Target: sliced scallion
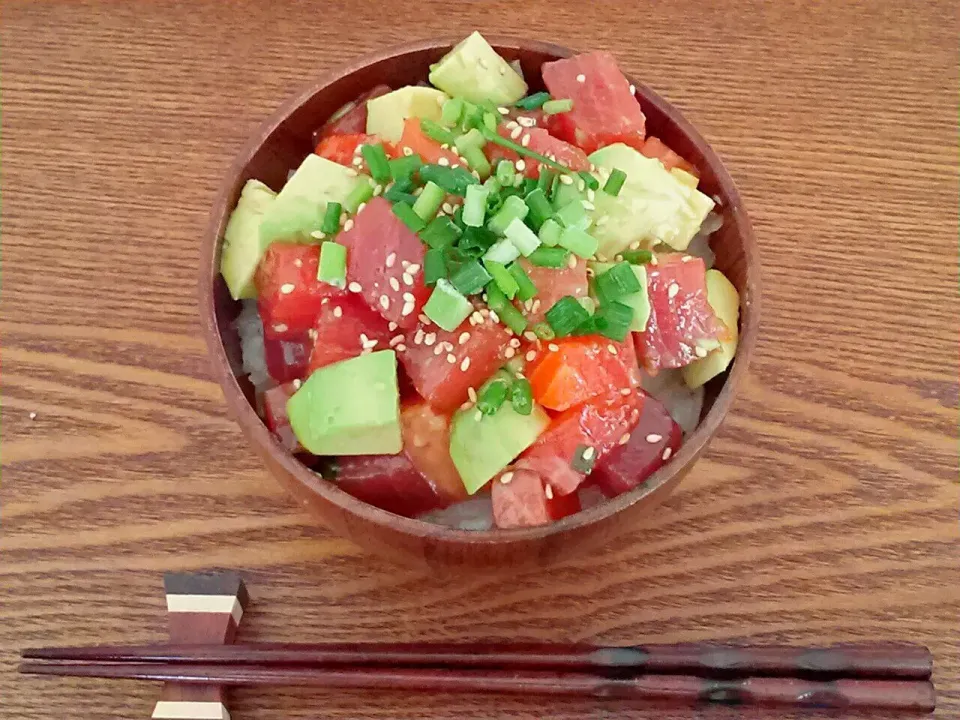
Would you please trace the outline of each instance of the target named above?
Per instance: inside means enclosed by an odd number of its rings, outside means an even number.
[[[603,191],[609,195],[614,196],[618,196],[626,179],[626,173],[619,169],[615,168],[610,174],[606,182],[603,187]]]
[[[536,324],[532,328],[532,330],[540,340],[547,341],[555,339],[556,335],[552,327],[546,322],[541,322]]]
[[[538,235],[542,244],[551,247],[557,245],[563,230],[562,226],[554,219],[548,218],[541,226]]]
[[[505,238],[497,242],[484,253],[483,260],[491,260],[503,264],[507,264],[517,259],[520,255],[519,249],[509,240]]]
[[[435,249],[442,250],[455,244],[460,237],[462,230],[448,217],[442,216],[434,219],[430,223],[420,234],[421,239],[430,247]]]
[[[337,202],[331,202],[327,205],[321,226],[321,231],[327,235],[331,235],[337,232],[340,227],[340,219],[342,211],[342,205]]]
[[[442,144],[453,144],[455,137],[453,133],[448,129],[437,123],[428,119],[420,119],[420,128],[424,135]]]
[[[464,101],[460,98],[449,98],[443,105],[441,111],[441,122],[448,127],[454,126],[459,124],[462,118],[464,109]]]
[[[545,247],[541,246],[527,257],[532,265],[559,269],[567,266],[568,258],[570,254],[567,250],[557,247]]]
[[[433,164],[428,164],[421,167],[419,171],[420,178],[425,182],[433,182],[439,186],[448,193],[460,196],[464,196],[468,187],[479,184],[479,180],[470,172],[464,168],[454,168]]]
[[[543,192],[545,196],[549,196],[553,181],[557,174],[556,172],[548,168],[541,168],[537,181],[537,187]]]
[[[542,107],[543,112],[548,115],[570,112],[573,108],[573,99],[558,99],[556,100],[550,100],[544,103]]]
[[[511,385],[505,378],[496,376],[483,386],[478,394],[476,406],[478,410],[485,415],[493,415],[500,409],[510,394]]]
[[[393,213],[411,230],[416,233],[424,229],[427,225],[420,216],[415,213],[411,205],[405,202],[398,202],[393,205]]]
[[[653,257],[653,253],[649,250],[641,249],[635,250],[626,250],[621,253],[624,261],[634,264],[645,264],[650,263]]]
[[[474,310],[472,303],[454,288],[448,280],[442,278],[437,280],[435,287],[429,298],[423,307],[424,314],[440,327],[449,332],[454,331]]]
[[[514,411],[521,415],[530,415],[533,408],[533,402],[532,389],[529,381],[525,378],[520,378],[515,381],[511,390],[511,403]]]
[[[515,165],[509,160],[502,160],[498,162],[496,169],[496,180],[504,187],[512,185],[515,177]]]
[[[520,301],[524,302],[534,297],[537,293],[538,289],[524,269],[519,263],[514,262],[507,268],[517,283],[518,289],[517,296]]]
[[[382,145],[378,144],[373,145],[367,144],[361,145],[361,153],[370,171],[371,176],[379,183],[383,183],[387,182],[391,179],[391,175],[389,163]]]
[[[348,212],[353,213],[357,211],[360,205],[370,200],[373,196],[374,190],[373,186],[368,182],[361,182],[347,195],[343,202],[343,206]]]
[[[447,269],[442,250],[432,248],[427,250],[424,256],[423,270],[424,276],[424,283],[428,286],[434,286],[438,280],[447,277]]]
[[[596,238],[582,230],[574,227],[563,229],[558,242],[559,246],[566,248],[578,256],[584,258],[591,258],[597,251],[599,243]]]
[[[390,160],[388,162],[392,179],[395,181],[405,178],[409,178],[412,174],[418,170],[423,163],[419,156],[415,154],[408,156],[404,156]]]
[[[540,246],[540,241],[536,234],[519,218],[514,218],[506,227],[503,235],[515,245],[522,255],[528,256]]]
[[[414,212],[426,222],[431,221],[436,215],[441,206],[446,195],[440,187],[432,182],[428,182],[423,189],[413,205]]]
[[[332,241],[326,241],[321,244],[317,280],[339,288],[346,288],[346,267],[347,247]]]
[[[481,129],[488,142],[492,142],[501,146],[512,150],[520,155],[535,159],[542,164],[562,172],[569,173],[569,169],[541,154],[501,136],[496,132],[485,127]]]
[[[545,220],[551,216],[553,209],[546,197],[543,191],[538,188],[526,195],[525,201],[530,210],[530,219],[531,223],[535,229],[539,230]]]
[[[643,289],[630,264],[626,262],[621,262],[614,265],[606,271],[596,276],[595,283],[598,295],[602,297],[605,302],[615,301],[625,296],[639,292]]]
[[[620,302],[608,302],[601,305],[592,318],[593,331],[601,334],[608,338],[621,342],[627,337],[633,317],[633,308]]]
[[[573,296],[568,295],[561,298],[547,311],[545,316],[556,336],[562,338],[571,334],[585,321],[589,320],[590,315]]]
[[[506,296],[495,283],[487,286],[487,301],[489,306],[497,315],[504,324],[508,327],[517,335],[521,335],[527,327],[527,321],[521,312],[508,300]]]
[[[586,187],[590,189],[596,191],[599,187],[599,181],[590,173],[586,171],[580,171],[578,174],[580,178],[584,181]]]
[[[487,223],[487,228],[498,235],[503,235],[507,227],[513,220],[518,219],[522,220],[527,216],[529,209],[525,202],[518,196],[512,195],[505,199],[500,209]]]
[[[484,259],[484,265],[494,282],[507,298],[512,300],[516,295],[519,289],[519,285],[514,277],[503,264],[495,261]]]
[[[455,138],[454,144],[458,151],[462,153],[468,148],[481,148],[485,145],[486,141],[482,133],[478,130],[474,128],[466,133]]]
[[[477,147],[470,146],[461,151],[461,155],[471,169],[477,172],[481,179],[486,179],[490,175],[491,169],[489,162],[481,149]]]
[[[451,284],[462,294],[466,296],[478,293],[492,280],[491,276],[483,266],[475,260],[474,260],[460,266],[460,267],[450,278]]]
[[[482,227],[486,211],[486,204],[489,193],[489,189],[477,184],[466,187],[466,198],[463,209],[463,223],[468,226],[477,227]]]
[[[538,92],[522,98],[514,103],[514,106],[526,110],[536,110],[550,100],[550,94],[547,92]]]
[[[553,217],[565,228],[576,228],[584,231],[590,224],[590,218],[587,214],[580,200],[574,200],[558,210]]]

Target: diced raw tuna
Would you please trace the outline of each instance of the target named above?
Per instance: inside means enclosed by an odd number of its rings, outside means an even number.
[[[361,355],[364,350],[373,351],[387,348],[391,336],[387,321],[379,314],[371,310],[363,299],[356,295],[349,295],[329,302],[323,305],[314,325],[314,336],[309,362],[309,373],[327,365]]]
[[[296,382],[290,382],[269,389],[262,394],[263,419],[267,427],[274,435],[283,448],[291,452],[297,452],[303,450],[292,430],[286,408],[287,400],[297,391]]]
[[[654,136],[647,137],[640,152],[647,157],[659,159],[664,166],[668,171],[676,167],[693,175],[699,178],[699,173],[695,167],[689,162],[676,153],[658,138]]]
[[[545,524],[579,512],[581,508],[579,498],[575,493],[564,496],[555,493],[552,488],[547,486],[544,477],[538,472],[524,466],[509,469],[491,483],[491,492],[495,524],[501,528],[531,527]],[[509,482],[504,484],[503,480],[508,478]]]
[[[552,158],[560,164],[577,171],[588,169],[590,164],[586,154],[580,149],[552,135],[543,127],[527,127],[502,123],[498,129],[499,134],[519,144],[528,143],[524,146],[530,150]],[[504,159],[510,160],[516,163],[520,158],[518,154],[512,150],[493,143],[487,143],[484,149],[492,165]],[[524,166],[523,173],[528,178],[539,178],[541,162],[529,157],[523,157]],[[521,128],[520,133],[516,131],[517,126]],[[529,140],[523,139],[529,136]]]
[[[726,338],[728,330],[716,316],[707,299],[704,261],[700,258],[675,253],[658,255],[656,265],[647,265],[648,293],[651,311],[645,332],[635,334],[637,355],[648,373],[655,374],[661,369],[681,367],[707,355],[709,351],[719,346],[719,341]]]
[[[405,453],[394,455],[343,456],[338,458],[335,481],[339,487],[360,500],[402,516],[413,517],[422,513],[445,507],[449,504],[448,498],[440,495],[415,467]]]
[[[450,416],[436,412],[425,402],[422,401],[404,406],[401,410],[401,422],[404,451],[417,469],[432,486],[438,496],[446,498],[450,504],[467,498],[467,493],[459,474],[451,458],[449,449],[450,425]]]
[[[359,147],[365,144],[376,144],[380,142],[377,136],[363,133],[346,135],[331,135],[324,137],[316,147],[315,153],[324,158],[353,169],[358,172],[369,173],[367,165],[358,151]]]
[[[565,495],[574,492],[581,483],[591,467],[618,443],[625,434],[629,433],[639,420],[643,397],[637,390],[625,395],[618,390],[610,394],[594,398],[557,416],[535,444],[522,454],[517,467],[532,469],[540,473],[556,494]]]
[[[406,350],[400,353],[400,360],[421,396],[440,412],[452,412],[467,400],[468,388],[478,388],[506,362],[505,351],[511,336],[506,328],[485,316],[482,323],[474,325],[468,320],[453,332],[447,332],[432,324],[408,332],[405,343]]]
[[[282,384],[291,382],[296,379],[302,380],[307,376],[312,343],[306,332],[295,339],[283,340],[268,337],[264,337],[264,347],[267,370],[270,376],[278,383]]]
[[[405,329],[414,327],[418,321],[418,316],[431,291],[424,285],[422,268],[425,251],[423,243],[393,212],[391,202],[378,196],[371,199],[355,217],[353,227],[339,235],[339,242],[348,248],[347,271],[348,289],[360,294],[370,307],[386,319]]]
[[[449,166],[455,166],[462,163],[461,158],[451,150],[442,148],[441,144],[422,132],[420,118],[413,117],[404,119],[404,129],[400,140],[397,144],[395,154],[399,157],[407,154],[405,150],[406,148],[418,155],[425,163],[437,164],[442,157]]]
[[[258,292],[258,308],[263,321],[265,337],[296,340],[309,330],[326,299],[344,295],[342,290],[316,279],[319,259],[319,246],[288,243],[272,243],[263,256],[255,276],[255,281]]]
[[[520,262],[539,292],[529,301],[529,311],[523,303],[517,302],[517,307],[525,314],[530,325],[543,321],[546,313],[558,300],[567,295],[577,298],[588,296],[588,281],[586,260],[577,257],[577,264],[572,268],[567,267],[559,269],[535,266],[523,258]]]
[[[543,81],[553,97],[572,99],[574,108],[569,112],[550,116],[549,129],[554,135],[577,146],[589,154],[603,146],[621,142],[641,150],[645,139],[645,118],[638,101],[630,89],[630,84],[619,69],[613,56],[606,52],[592,52],[543,64],[542,71]]]
[[[663,404],[653,397],[645,394],[639,420],[625,444],[619,445],[606,454],[596,465],[591,476],[591,481],[609,497],[614,497],[638,486],[673,456],[682,443],[682,430],[670,416]]]
[[[365,132],[367,117],[367,101],[374,98],[391,92],[391,88],[386,85],[378,85],[352,102],[352,107],[339,117],[329,121],[314,133],[314,147],[316,147],[323,138],[331,135],[356,134]]]

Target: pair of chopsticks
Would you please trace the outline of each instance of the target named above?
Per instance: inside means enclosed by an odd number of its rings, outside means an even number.
[[[620,647],[532,644],[497,645],[411,644],[295,644],[267,643],[218,646],[184,645],[112,646],[81,648],[57,647],[24,650],[20,672],[35,674],[132,679],[232,686],[288,685],[312,687],[447,692],[474,692],[674,702],[886,710],[929,712],[935,708],[935,690],[930,680],[933,659],[925,647],[901,644],[853,644],[819,648],[693,644]]]

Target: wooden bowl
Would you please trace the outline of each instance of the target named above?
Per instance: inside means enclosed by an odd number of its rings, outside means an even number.
[[[704,450],[729,409],[756,343],[759,311],[759,265],[755,239],[735,185],[717,155],[677,110],[641,83],[633,80],[651,133],[696,165],[702,175],[700,189],[717,199],[724,225],[712,238],[717,267],[735,284],[741,296],[741,336],[738,354],[728,373],[708,383],[701,422],[672,460],[633,491],[545,527],[482,532],[460,531],[395,515],[358,500],[310,471],[275,441],[254,410],[252,389],[240,370],[239,340],[232,324],[240,305],[232,301],[218,272],[224,227],[246,181],[256,177],[277,191],[312,148],[311,134],[338,108],[380,82],[397,87],[426,79],[429,65],[440,59],[456,42],[453,38],[412,43],[369,56],[329,75],[300,96],[286,103],[244,147],[221,185],[203,241],[199,287],[201,317],[215,375],[240,426],[280,483],[308,509],[335,531],[381,555],[410,564],[433,567],[477,569],[548,565],[552,560],[604,543],[651,511],[673,490]],[[532,91],[542,89],[540,70],[542,63],[574,54],[570,49],[550,44],[489,37],[496,50],[508,60],[519,60]]]

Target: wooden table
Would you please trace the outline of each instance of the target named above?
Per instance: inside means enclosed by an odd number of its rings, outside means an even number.
[[[807,643],[897,637],[929,644],[936,656],[941,718],[960,718],[960,583],[957,464],[958,357],[956,108],[958,17],[952,2],[846,3],[763,2],[581,3],[421,1],[391,12],[373,3],[7,2],[3,6],[3,468],[0,558],[0,715],[7,719],[148,718],[158,690],[150,685],[17,678],[15,652],[25,645],[161,640],[165,635],[161,572],[222,566],[245,570],[255,599],[245,639],[516,638],[618,642],[729,639]],[[209,376],[194,300],[198,242],[216,186],[240,144],[275,106],[325,70],[383,45],[438,33],[468,33],[472,28],[526,32],[581,48],[602,48],[680,107],[724,156],[745,197],[761,243],[765,286],[762,338],[744,390],[709,453],[651,523],[589,559],[562,563],[549,573],[495,578],[438,578],[393,568],[319,528],[282,494],[246,445]],[[234,718],[735,718],[737,710],[655,712],[583,702],[546,705],[536,700],[276,691],[236,692]]]

